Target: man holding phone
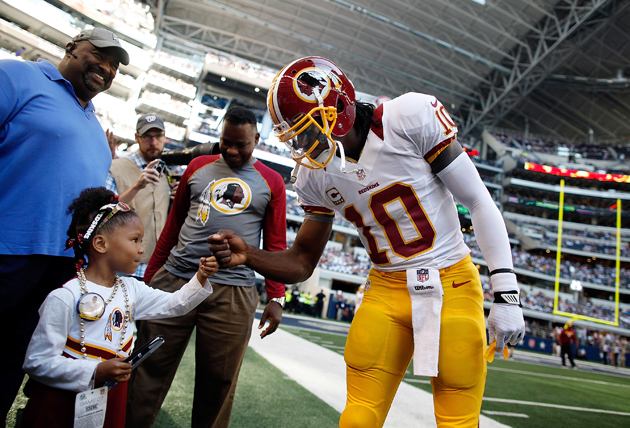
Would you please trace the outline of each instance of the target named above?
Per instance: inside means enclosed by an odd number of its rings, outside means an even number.
[[[170,196],[176,192],[177,183],[173,182],[169,184],[165,164],[160,159],[166,142],[164,121],[155,114],[143,114],[138,119],[136,129],[135,140],[139,147],[137,151],[126,157],[113,160],[107,179],[106,187],[120,196],[120,201],[128,204],[132,209],[138,213],[143,222],[145,229],[143,247],[145,251],[138,269],[133,276],[142,281],[149,260],[154,250],[158,239],[164,227],[168,213]]]

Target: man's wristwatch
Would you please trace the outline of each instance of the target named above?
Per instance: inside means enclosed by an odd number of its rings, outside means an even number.
[[[278,303],[283,309],[285,306],[285,297],[276,297],[278,298],[273,298],[269,299],[269,302],[273,302],[271,301]]]

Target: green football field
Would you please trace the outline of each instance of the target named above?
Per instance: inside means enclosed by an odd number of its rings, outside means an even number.
[[[489,367],[482,414],[514,428],[630,428],[630,378],[627,374],[629,369],[618,369],[627,376],[601,374],[508,360],[495,360]],[[230,426],[236,428],[332,428],[337,426],[339,413],[284,374],[252,350],[248,349],[239,379]],[[174,382],[154,427],[159,428],[190,427],[190,417],[194,379],[194,335],[185,354]],[[289,327],[282,327],[288,331],[341,354],[346,340],[345,335],[319,332]],[[429,393],[431,389],[427,378],[413,376],[410,368],[404,381]],[[21,396],[16,402],[9,418],[8,428],[16,426],[16,413],[25,403]]]

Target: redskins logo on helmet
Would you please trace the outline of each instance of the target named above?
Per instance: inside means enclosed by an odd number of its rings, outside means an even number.
[[[343,72],[330,60],[319,57],[306,57],[297,60],[283,68],[274,79],[268,93],[268,108],[275,125],[274,130],[278,138],[286,144],[292,152],[293,158],[299,164],[313,169],[324,168],[332,159],[336,150],[336,142],[332,137],[341,137],[347,134],[354,124],[356,112],[355,93],[352,83]]]

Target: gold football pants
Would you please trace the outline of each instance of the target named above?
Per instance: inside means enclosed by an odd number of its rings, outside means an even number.
[[[347,403],[340,420],[340,428],[378,428],[382,427],[398,387],[410,363],[414,349],[411,309],[411,302],[407,288],[405,272],[382,272],[371,269],[361,308],[356,313],[349,332],[344,355],[347,367]],[[483,293],[478,271],[468,256],[455,265],[440,270],[441,282],[444,290],[440,334],[438,376],[431,379],[436,420],[439,428],[477,428],[487,371],[484,353],[487,345],[483,307]]]

